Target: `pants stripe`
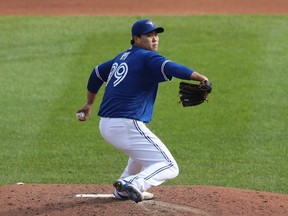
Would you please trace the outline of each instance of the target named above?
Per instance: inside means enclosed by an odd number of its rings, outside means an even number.
[[[147,141],[154,145],[155,148],[160,151],[164,158],[169,162],[171,162],[171,161],[162,149],[155,143],[153,141],[150,137],[143,132],[138,124],[139,123],[135,120],[133,121],[136,128],[139,133],[145,137],[146,140],[147,138]]]
[[[143,179],[148,180],[156,175],[161,172],[172,167],[173,165],[173,163],[172,163],[168,164],[168,165],[161,168],[157,170],[148,176]]]

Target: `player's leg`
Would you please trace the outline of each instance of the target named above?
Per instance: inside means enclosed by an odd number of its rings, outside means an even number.
[[[131,128],[129,128],[129,123],[132,120],[127,119],[101,118],[99,126],[102,135],[104,139],[108,142],[128,155],[127,153],[132,147],[130,140],[131,136]],[[117,199],[129,199],[137,202],[141,201],[145,199],[149,199],[153,198],[153,194],[145,192],[146,193],[142,193],[135,185],[121,179],[119,179],[113,183],[115,189],[113,193]],[[126,167],[121,177],[122,178],[129,175],[134,174],[142,170],[142,166],[137,162],[130,158]]]
[[[161,184],[165,181],[173,178],[177,176],[179,171],[177,164],[170,152],[157,136],[156,136],[146,127],[144,123],[138,121],[127,119],[111,119],[101,118],[100,123],[100,131],[105,140],[128,155],[131,159],[123,174],[128,175],[130,169],[132,170],[130,166],[134,166],[135,162],[144,169],[137,174],[131,175],[124,178],[127,181],[131,182],[138,187],[141,191],[145,191],[152,186],[156,186]]]
[[[132,175],[135,175],[142,171],[143,168],[141,164],[138,163],[131,158],[129,158],[128,161],[127,165],[124,171],[120,177],[122,179]]]
[[[157,186],[161,184],[167,180],[175,178],[179,174],[179,169],[177,164],[174,158],[168,149],[162,141],[152,132],[148,129],[144,123],[137,121],[133,121],[133,133],[131,133],[131,139],[137,140],[137,143],[133,142],[131,150],[127,152],[129,156],[143,166],[143,170],[137,174],[124,178],[129,181],[136,185],[141,191],[145,191],[153,186]]]
[[[129,133],[130,128],[128,127],[127,126],[127,122],[131,122],[133,120],[126,119],[116,118],[118,119],[110,118],[101,118],[99,126],[100,131],[104,139],[111,144],[122,151],[127,154],[127,148],[129,151],[130,147],[130,131]],[[122,179],[129,176],[134,175],[142,171],[143,167],[143,166],[136,161],[129,157],[127,165],[124,171],[120,177]]]
[[[135,162],[132,158],[129,158],[127,165],[124,171],[120,177],[120,179],[123,179],[129,176],[134,175],[142,171],[142,167],[139,163]],[[128,199],[128,195],[127,192],[120,192],[115,189],[113,192],[114,196],[118,199]],[[149,195],[148,198],[153,197],[153,194],[147,194]],[[145,196],[144,194],[144,199],[147,199],[147,195]]]

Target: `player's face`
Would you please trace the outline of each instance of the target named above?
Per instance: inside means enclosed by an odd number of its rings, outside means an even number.
[[[158,50],[159,38],[158,33],[155,31],[149,33],[148,34],[142,35],[135,40],[137,46],[141,47],[148,50],[156,51]]]

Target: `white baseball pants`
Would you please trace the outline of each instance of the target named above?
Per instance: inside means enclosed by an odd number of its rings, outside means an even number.
[[[151,187],[160,185],[165,181],[174,178],[178,175],[179,171],[178,165],[168,149],[157,136],[150,131],[143,122],[135,120],[123,118],[101,118],[100,120],[99,127],[101,134],[106,141],[129,156],[128,163],[120,178],[129,182],[138,187],[141,192],[147,191]]]

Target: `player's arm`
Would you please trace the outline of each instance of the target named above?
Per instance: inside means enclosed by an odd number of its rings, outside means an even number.
[[[85,121],[89,118],[92,108],[93,105],[96,99],[96,96],[98,91],[102,85],[103,83],[103,81],[97,77],[97,75],[95,69],[94,69],[91,74],[88,81],[87,88],[87,100],[83,107],[76,112],[79,113],[83,112],[86,115],[83,117],[78,119],[81,121]]]
[[[197,81],[202,82],[205,80],[207,80],[209,79],[205,76],[201,74],[186,66],[173,62],[170,61],[165,65],[164,70],[165,74],[181,79],[188,80],[193,80]]]
[[[93,105],[96,98],[96,93],[90,92],[88,89],[87,94],[87,101],[85,105],[80,109],[76,112],[79,113],[83,112],[86,115],[82,118],[79,118],[79,121],[85,121],[89,118],[92,108]]]
[[[84,117],[79,119],[81,121],[86,121],[91,113],[92,107],[96,99],[96,96],[103,83],[107,81],[109,74],[111,66],[112,66],[113,60],[111,60],[95,67],[91,73],[87,84],[87,99],[86,103],[82,108],[77,111],[77,113],[84,112],[85,116]]]
[[[195,71],[194,70],[190,77],[191,80],[193,80],[197,81],[202,82],[206,80],[207,80],[209,79],[205,76]]]

